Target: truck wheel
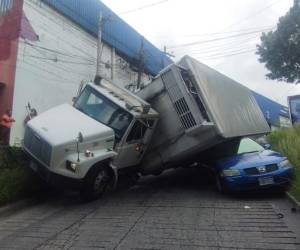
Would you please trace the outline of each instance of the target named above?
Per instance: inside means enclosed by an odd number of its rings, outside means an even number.
[[[105,192],[109,184],[111,177],[107,168],[107,167],[103,166],[99,166],[91,170],[87,175],[85,179],[84,185],[81,191],[81,198],[85,201],[91,201],[100,198]]]

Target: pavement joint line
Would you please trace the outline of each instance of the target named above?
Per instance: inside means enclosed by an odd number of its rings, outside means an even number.
[[[169,237],[160,237],[162,236],[156,237],[154,236],[151,238],[159,240],[161,239],[166,240],[183,241],[192,241],[195,239],[193,238],[187,238]],[[256,240],[255,243],[261,244],[259,243],[265,244],[263,243],[270,244],[274,244],[284,245],[288,244],[289,245],[294,245],[298,243],[296,242],[283,242],[265,241],[258,241]],[[224,243],[232,242],[237,243],[246,243],[250,241],[244,240],[233,240],[225,239],[227,240],[222,239],[221,242]],[[207,239],[204,241],[209,242],[215,242],[215,240],[207,240]],[[257,237],[253,237],[252,240],[256,239],[257,239]],[[296,239],[296,237],[295,237],[291,239]]]
[[[144,211],[142,213],[133,224],[129,229],[118,242],[113,249],[114,250],[116,250],[121,244],[134,228],[141,220],[150,208],[152,208],[152,206],[151,204],[147,206],[146,205]],[[151,193],[147,200],[146,200],[142,203],[147,204],[155,194],[158,191]]]

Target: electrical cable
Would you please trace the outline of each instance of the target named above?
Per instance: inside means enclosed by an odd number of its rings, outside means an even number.
[[[243,51],[235,53],[222,55],[218,56],[203,58],[206,60],[213,60],[223,58],[230,57],[234,56],[248,53],[257,51],[253,49],[251,49],[249,50]]]
[[[211,45],[209,46],[192,49],[189,50],[189,53],[200,53],[215,52],[222,51],[228,49],[236,48],[246,44],[248,44],[252,42],[257,40],[257,36],[255,35],[256,36],[248,37],[245,39],[237,40],[232,42],[220,44],[216,44],[212,46]],[[184,49],[182,52],[183,53],[185,53]],[[181,53],[181,52],[176,51],[178,52],[176,53]]]
[[[134,9],[128,10],[117,14],[120,15],[128,14],[134,12],[135,12],[149,8],[162,4],[166,2],[168,2],[168,0],[164,0],[157,2],[151,4],[145,5]]]
[[[244,29],[228,31],[219,32],[207,33],[198,34],[182,35],[176,35],[176,37],[193,37],[210,36],[220,35],[234,33],[239,33],[249,31],[265,29],[270,29],[274,26],[265,26],[263,27],[255,27]],[[161,36],[154,36],[157,37],[163,37]]]
[[[187,47],[195,45],[209,43],[217,41],[230,39],[238,37],[245,36],[252,34],[259,33],[266,31],[268,31],[271,29],[265,29],[261,30],[260,30],[248,32],[232,35],[224,37],[214,38],[215,39],[202,40],[194,42],[182,44],[180,44],[172,46],[167,47],[170,49],[174,49],[183,47]]]
[[[232,24],[225,28],[225,30],[234,26],[243,22],[256,16],[260,14],[266,10],[269,9],[280,2],[284,0],[279,0],[275,2],[269,5],[268,5],[254,13],[245,18],[242,19]]]

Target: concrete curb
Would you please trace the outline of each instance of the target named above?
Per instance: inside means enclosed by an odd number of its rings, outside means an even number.
[[[26,199],[19,201],[6,205],[2,207],[0,207],[0,217],[8,216],[8,215],[12,214],[17,211],[21,210],[27,207],[28,207],[34,203],[35,202],[31,199]]]
[[[288,192],[286,192],[286,195],[289,200],[294,204],[296,209],[299,211],[300,211],[300,203],[293,195]]]

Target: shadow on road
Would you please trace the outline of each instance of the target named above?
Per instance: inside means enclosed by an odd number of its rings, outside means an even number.
[[[147,193],[154,189],[156,190],[171,189],[176,189],[184,191],[190,190],[195,192],[196,191],[203,194],[209,192],[209,193],[221,196],[227,196],[231,199],[238,200],[253,200],[278,199],[282,198],[284,194],[275,190],[253,192],[251,193],[230,194],[224,195],[218,194],[215,187],[215,179],[213,174],[209,169],[197,167],[193,167],[189,168],[181,168],[168,170],[159,176],[150,176],[142,177],[137,183],[133,184],[132,181],[127,178],[121,177],[116,190],[107,192],[103,197],[108,200],[111,195],[117,195],[129,193],[133,190],[140,193],[143,192]],[[62,200],[64,204],[73,205],[82,203],[78,192],[62,190],[47,186],[43,186],[44,190],[35,198],[41,202],[49,200]]]

